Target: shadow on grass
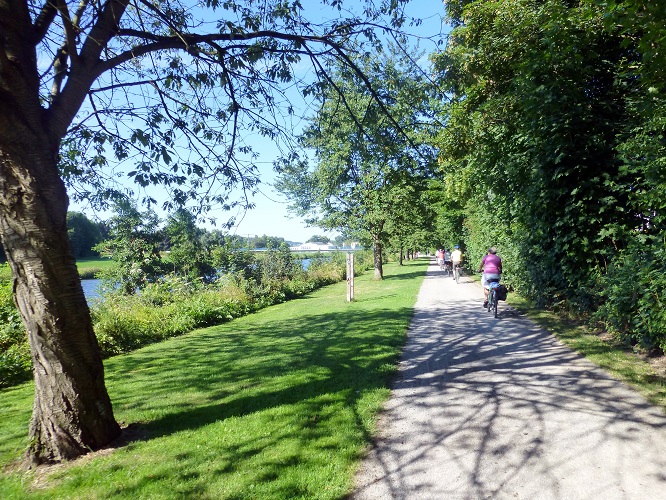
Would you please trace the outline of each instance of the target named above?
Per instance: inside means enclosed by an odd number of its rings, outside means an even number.
[[[115,369],[106,379],[114,393],[112,398],[116,406],[137,410],[146,409],[162,397],[171,400],[171,408],[152,420],[141,424],[148,437],[156,437],[193,429],[232,417],[238,417],[281,405],[289,405],[331,394],[346,394],[346,404],[354,405],[356,396],[370,389],[388,386],[404,340],[402,333],[412,315],[412,309],[404,308],[399,310],[347,311],[343,313],[311,314],[287,320],[254,322],[239,325],[243,333],[235,333],[231,327],[215,327],[187,336],[186,342],[177,342],[165,348],[145,350],[136,356],[130,355],[114,360]],[[205,393],[205,401],[194,404],[184,402],[182,407],[173,408],[173,393]],[[124,391],[117,378],[133,377],[132,392]],[[137,392],[150,395],[150,400],[136,398]],[[285,377],[293,378],[295,383],[286,382]]]

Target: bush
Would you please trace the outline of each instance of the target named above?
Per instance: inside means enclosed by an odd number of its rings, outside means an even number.
[[[639,246],[629,249],[617,255],[605,276],[600,280],[601,288],[602,304],[593,319],[600,321],[609,329],[617,334],[624,341],[632,345],[638,345],[645,349],[666,351],[666,255],[666,251],[661,247]]]
[[[144,285],[139,294],[127,295],[122,288],[105,293],[102,299],[90,306],[94,328],[103,358],[131,351],[144,345],[182,334],[197,328],[219,324],[250,313],[258,309],[302,296],[316,289],[345,279],[346,255],[341,253],[314,256],[307,272],[298,267],[283,248],[275,252],[265,254],[270,260],[258,261],[248,253],[240,253],[237,257],[230,253],[225,256],[228,268],[234,270],[225,274],[214,284],[205,284],[200,280],[194,280],[171,274]],[[30,353],[26,335],[13,301],[11,282],[2,282],[0,289],[0,387],[10,385],[30,377]],[[355,269],[358,273],[373,267],[372,252],[355,253]]]
[[[0,281],[0,387],[5,387],[28,379],[30,374],[31,358],[28,340],[19,313],[14,304],[11,281]]]
[[[226,282],[223,287],[211,286],[205,287],[198,283],[190,283],[181,277],[169,276],[148,286],[138,295],[128,296],[115,292],[105,295],[104,300],[97,303],[92,309],[94,328],[104,357],[130,351],[144,345],[188,332],[196,328],[218,324],[249,313],[255,309],[254,301],[244,290],[230,282]]]

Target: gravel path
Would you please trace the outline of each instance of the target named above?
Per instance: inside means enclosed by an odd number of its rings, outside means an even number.
[[[483,309],[481,285],[463,277],[460,284],[443,275],[432,261],[420,292],[398,378],[379,424],[380,434],[358,474],[354,499],[612,499],[666,500],[666,414],[659,408],[650,405],[642,396],[578,355],[501,302],[498,320]]]

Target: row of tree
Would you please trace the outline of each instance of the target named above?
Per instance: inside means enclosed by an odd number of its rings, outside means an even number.
[[[666,10],[660,3],[637,0],[489,0],[485,1],[449,0],[446,8],[454,28],[446,50],[433,56],[441,98],[447,102],[443,115],[446,125],[436,139],[441,168],[440,218],[447,231],[465,240],[469,256],[478,260],[490,243],[498,245],[506,261],[507,277],[516,288],[550,306],[560,306],[599,320],[631,341],[652,348],[666,349],[666,313],[661,303],[666,285],[666,55],[659,41],[666,37]]]
[[[358,57],[355,66],[360,72],[340,64],[333,72],[320,97],[321,104],[318,113],[310,119],[306,128],[299,137],[300,150],[276,161],[279,177],[276,186],[291,201],[290,209],[313,225],[342,231],[362,241],[375,251],[375,279],[383,278],[383,254],[386,249],[397,250],[402,255],[405,250],[428,246],[432,240],[432,222],[436,218],[429,199],[429,182],[433,175],[434,150],[425,139],[432,128],[433,114],[426,75],[414,62],[420,55],[405,50],[402,46],[391,45],[386,52]]]
[[[413,62],[420,56],[398,47],[355,59],[360,72],[343,65],[336,68],[320,97],[320,108],[298,139],[302,151],[283,158],[276,164],[280,175],[278,186],[291,200],[291,208],[317,226],[355,232],[375,248],[375,275],[382,279],[382,249],[427,248],[462,243],[468,258],[476,265],[491,244],[499,247],[505,261],[505,281],[539,303],[582,315],[649,349],[666,349],[666,309],[660,306],[666,282],[666,233],[664,229],[666,200],[666,57],[658,47],[665,34],[666,9],[650,2],[601,0],[451,0],[446,3],[449,22],[454,26],[445,50],[432,54],[433,72],[428,79]]]

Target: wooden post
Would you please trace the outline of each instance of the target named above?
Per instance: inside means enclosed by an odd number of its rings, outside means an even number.
[[[354,299],[354,253],[347,253],[347,265],[346,269],[347,283],[347,301],[350,302]]]

